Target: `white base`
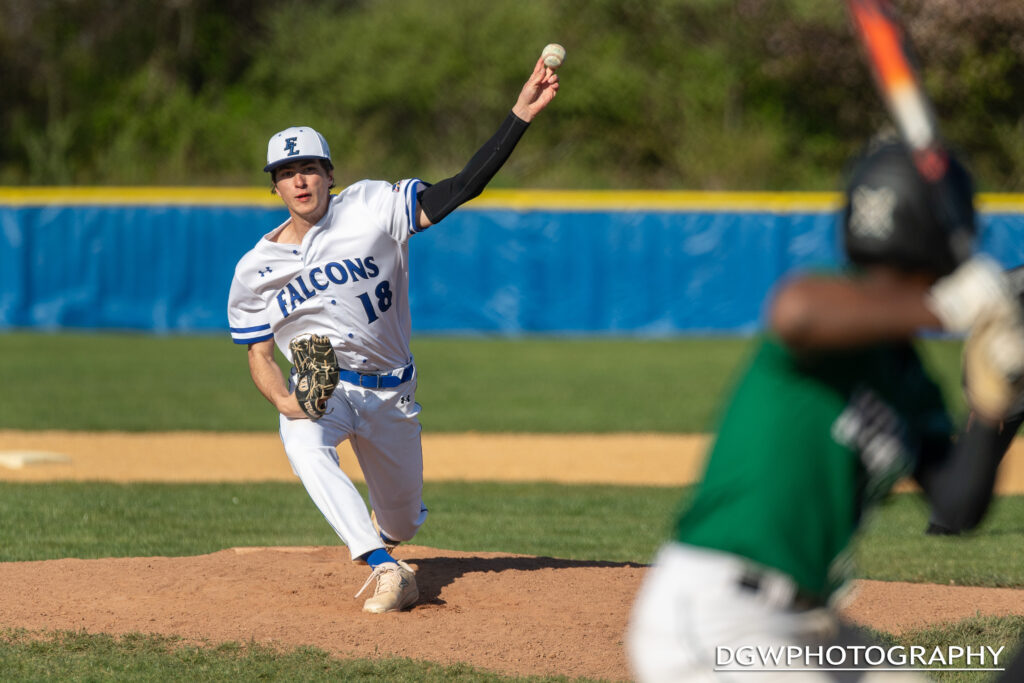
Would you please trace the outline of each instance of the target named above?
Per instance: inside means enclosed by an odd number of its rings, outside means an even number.
[[[22,469],[27,466],[43,464],[66,464],[71,462],[71,458],[66,455],[54,452],[38,451],[0,451],[0,465],[12,469]]]

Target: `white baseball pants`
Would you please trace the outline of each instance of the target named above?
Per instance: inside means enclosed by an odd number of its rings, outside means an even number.
[[[820,666],[817,662],[791,661],[773,671],[753,671],[774,667],[749,654],[752,647],[769,648],[776,653],[789,646],[819,651],[818,646],[862,647],[868,644],[854,629],[842,623],[825,607],[800,611],[789,608],[794,588],[781,574],[776,574],[774,584],[756,592],[739,584],[749,566],[739,556],[671,542],[662,547],[644,579],[633,609],[627,631],[628,656],[637,680],[645,683],[682,681],[754,683],[795,680],[811,683],[842,681],[912,681],[927,680],[910,672],[848,671],[807,671]]]
[[[393,389],[366,389],[341,381],[329,401],[326,414],[318,420],[280,418],[280,435],[293,471],[303,484],[316,506],[348,548],[353,559],[384,546],[373,527],[364,499],[340,466],[336,445],[349,438],[368,487],[370,504],[382,531],[392,540],[406,541],[412,538],[426,519],[427,511],[422,499],[423,467],[418,416],[421,407],[415,402],[416,376]]]

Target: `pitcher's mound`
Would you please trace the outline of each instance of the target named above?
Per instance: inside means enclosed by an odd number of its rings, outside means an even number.
[[[363,598],[353,597],[368,575],[368,567],[352,564],[344,547],[235,548],[197,557],[159,557],[0,563],[0,584],[6,586],[0,626],[39,630],[81,630],[118,634],[135,632],[174,635],[199,642],[252,641],[283,646],[312,645],[342,657],[365,658],[399,656],[447,664],[461,662],[512,675],[557,675],[611,679],[631,678],[622,642],[629,612],[645,568],[644,564],[569,560],[498,553],[463,552],[402,545],[395,554],[415,567],[422,600],[408,612],[374,615],[361,612]],[[1024,591],[1002,589],[989,600],[981,598],[987,590],[861,581],[859,594],[847,614],[855,621],[890,631],[990,612],[1024,614]]]

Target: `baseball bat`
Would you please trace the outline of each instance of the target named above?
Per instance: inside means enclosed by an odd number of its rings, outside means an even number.
[[[934,201],[955,239],[954,246],[966,259],[973,230],[968,217],[954,207],[947,189],[949,181],[949,153],[941,134],[931,101],[924,88],[910,40],[888,0],[845,0],[857,35],[879,91],[899,131],[901,138],[911,151],[917,171],[931,187]]]

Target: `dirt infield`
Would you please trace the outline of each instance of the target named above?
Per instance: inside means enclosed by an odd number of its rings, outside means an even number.
[[[402,656],[445,663],[464,662],[506,674],[555,674],[612,679],[630,678],[621,640],[629,609],[645,568],[639,564],[568,560],[494,553],[469,553],[407,545],[395,553],[417,567],[422,601],[406,614],[366,615],[353,595],[368,574],[366,568],[349,562],[345,548],[237,548],[197,557],[166,557],[0,563],[0,584],[10,587],[0,608],[0,627],[83,630],[119,634],[138,632],[177,635],[196,642],[253,641],[284,646],[313,645],[342,657]],[[247,481],[294,479],[275,435],[21,433],[0,431],[0,480]],[[679,485],[698,477],[708,438],[697,436],[620,435],[600,436],[468,435],[425,435],[425,477],[435,480],[537,480]],[[1024,614],[1024,591],[861,581],[845,614],[854,622],[893,632],[980,615]],[[1002,493],[1024,492],[1024,448],[1015,443],[999,475]],[[346,450],[341,465],[357,476],[353,455]],[[31,464],[49,455],[70,458],[67,462]]]
[[[701,435],[620,434],[608,435],[531,435],[431,434],[423,437],[425,479],[479,481],[489,480],[542,481],[652,485],[677,485],[694,481],[699,475],[708,438]],[[0,453],[53,453],[67,456],[70,461],[11,469],[0,466],[0,480],[41,481],[54,479],[128,481],[291,481],[295,479],[276,434],[179,432],[160,434],[145,433],[21,432],[0,430]],[[363,478],[347,441],[339,449],[342,467],[355,481]]]
[[[86,480],[191,482],[210,481],[291,481],[295,479],[276,434],[183,432],[164,433],[72,432],[51,431],[29,432],[0,430],[0,481]],[[428,434],[423,437],[425,479],[436,481],[539,481],[677,486],[697,481],[710,440],[707,435],[631,434],[587,435],[469,434]],[[1017,439],[1001,466],[997,490],[1001,494],[1024,493],[1024,439]],[[361,474],[347,442],[339,447],[342,468],[355,480],[361,481]],[[64,456],[67,462],[44,462],[19,467],[11,463],[49,455]]]
[[[484,553],[467,553],[405,545],[395,553],[416,566],[422,601],[412,610],[401,614],[371,615],[361,612],[362,599],[352,598],[366,576],[366,568],[352,564],[342,548],[236,548],[198,557],[89,560],[74,559],[0,564],[0,585],[20,587],[6,595],[0,610],[0,625],[37,629],[66,629],[119,634],[138,632],[177,635],[196,642],[258,642],[283,646],[312,645],[342,657],[403,656],[446,664],[464,662],[506,674],[583,676],[615,680],[630,678],[621,640],[630,607],[644,570],[641,565]],[[852,620],[893,631],[929,623],[923,614],[953,621],[980,613],[1024,614],[1024,591],[940,587],[862,581],[850,615]]]

